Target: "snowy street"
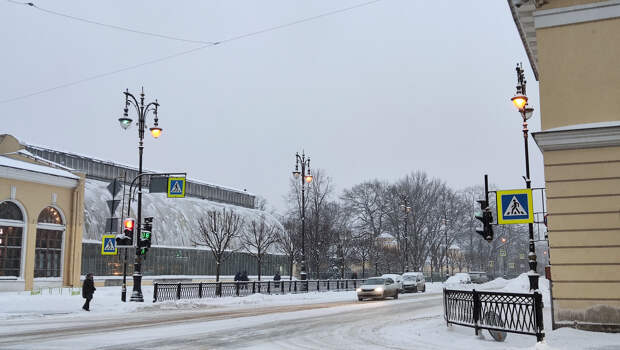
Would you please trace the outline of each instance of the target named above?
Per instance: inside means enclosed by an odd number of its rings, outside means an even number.
[[[327,292],[300,294],[270,295],[253,294],[247,297],[231,297],[185,300],[156,303],[120,303],[118,287],[102,287],[97,289],[91,312],[80,311],[82,299],[78,296],[64,295],[32,295],[24,293],[4,293],[0,295],[0,317],[4,326],[0,329],[0,349],[179,349],[388,349],[563,349],[620,349],[620,334],[588,333],[569,328],[551,331],[548,286],[546,280],[543,284],[546,341],[537,344],[534,336],[509,334],[505,342],[495,342],[485,330],[476,338],[473,329],[459,326],[447,327],[443,317],[442,283],[427,283],[427,293],[401,294],[397,300],[357,301],[355,292]],[[526,274],[511,280],[498,279],[482,285],[444,285],[450,288],[467,288],[521,291],[527,288]],[[145,297],[152,293],[147,287]]]

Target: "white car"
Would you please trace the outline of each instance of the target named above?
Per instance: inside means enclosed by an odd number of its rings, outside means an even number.
[[[356,289],[357,295],[359,301],[363,301],[365,298],[369,298],[373,299],[377,298],[384,299],[387,297],[392,297],[397,300],[398,298],[399,291],[394,281],[390,278],[376,277],[366,279],[360,287]]]
[[[425,292],[425,278],[422,272],[407,272],[402,275],[403,279],[403,288],[405,292],[419,292],[417,291]]]
[[[384,274],[380,277],[383,278],[388,278],[392,279],[397,286],[399,291],[399,292],[403,292],[403,278],[401,275],[397,274]]]
[[[457,273],[447,279],[445,283],[448,284],[468,284],[472,283],[470,275],[467,273]]]

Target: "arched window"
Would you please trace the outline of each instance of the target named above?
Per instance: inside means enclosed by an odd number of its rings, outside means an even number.
[[[21,210],[15,203],[9,201],[5,201],[0,204],[0,276],[12,276],[19,277],[20,275],[23,238],[24,220],[23,214]]]
[[[52,207],[47,207],[39,215],[38,220],[36,237],[35,260],[35,264],[34,277],[60,277],[61,271],[62,247],[63,235],[65,228],[63,220],[59,211]]]

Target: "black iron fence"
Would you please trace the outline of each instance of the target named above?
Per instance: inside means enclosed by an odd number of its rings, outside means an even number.
[[[341,280],[275,281],[222,282],[176,283],[154,283],[153,302],[171,300],[223,297],[228,296],[245,296],[256,293],[267,294],[281,294],[330,291],[347,291],[354,290],[362,283],[363,279],[345,279]]]
[[[486,329],[490,331],[494,331],[533,335],[540,341],[544,338],[542,308],[543,310],[542,296],[539,292],[529,293],[483,292],[474,290],[470,291],[462,290],[449,290],[444,288],[443,292],[444,300],[444,317],[448,325],[453,324],[475,328],[475,334],[478,335],[480,329]]]

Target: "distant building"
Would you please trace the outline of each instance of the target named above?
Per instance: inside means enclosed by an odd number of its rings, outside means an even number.
[[[553,326],[572,326],[601,330],[620,330],[620,177],[620,1],[572,0],[507,0],[536,78],[540,81],[540,109],[542,131],[532,134],[543,154],[547,194],[549,249]]]
[[[135,168],[72,153],[53,150],[42,147],[23,144],[11,135],[0,135],[0,290],[28,290],[44,286],[80,286],[80,275],[91,272],[98,276],[120,276],[124,266],[120,256],[101,255],[101,238],[109,229],[105,227],[106,218],[112,216],[105,201],[112,198],[106,187],[113,178],[132,178],[138,174]],[[210,210],[231,209],[242,216],[245,221],[264,219],[279,226],[277,219],[267,213],[254,209],[255,196],[244,191],[188,180],[185,198],[170,199],[161,193],[149,194],[147,189],[143,198],[143,216],[153,216],[153,245],[142,268],[148,284],[148,276],[172,276],[188,279],[198,276],[215,275],[215,263],[210,250],[198,245],[199,220]],[[231,275],[244,270],[251,275],[256,273],[256,262],[249,254],[239,251],[240,241],[233,241],[230,249],[235,250],[222,266],[222,275]],[[262,273],[268,275],[280,271],[288,271],[286,258],[272,249],[263,261]],[[128,192],[124,194],[124,203],[115,212],[116,217],[126,217]],[[128,274],[132,274],[134,250],[130,248]],[[133,200],[129,215],[136,217],[137,201]]]

